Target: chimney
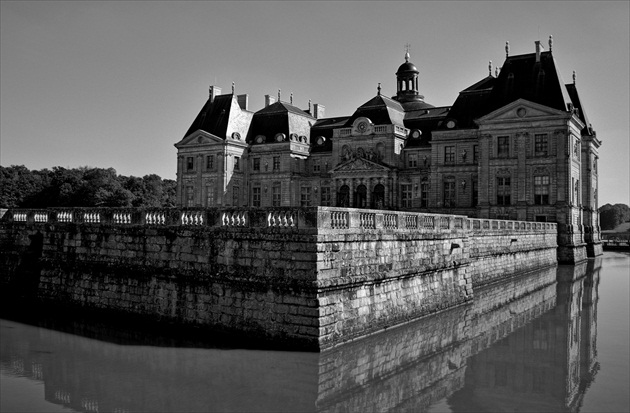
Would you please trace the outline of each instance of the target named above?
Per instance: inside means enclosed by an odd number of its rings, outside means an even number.
[[[248,94],[243,94],[241,95],[237,95],[237,101],[239,105],[242,110],[248,110]]]
[[[215,97],[221,95],[221,88],[213,85],[209,87],[209,99],[212,103],[214,101]]]
[[[324,118],[325,114],[325,108],[323,105],[315,103],[314,105],[313,103],[313,114],[312,114],[314,118],[319,119]]]
[[[536,61],[537,63],[540,62],[540,58],[541,54],[544,50],[544,48],[539,40],[537,40],[536,42],[535,40],[536,50]]]
[[[270,95],[266,94],[268,95],[265,95],[265,107],[266,107],[276,102],[276,99]]]

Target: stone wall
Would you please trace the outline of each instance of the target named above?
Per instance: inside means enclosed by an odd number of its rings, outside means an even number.
[[[322,349],[473,300],[474,287],[507,279],[514,273],[555,264],[556,224],[476,219],[450,215],[317,207],[310,208],[246,209],[183,209],[161,210],[84,209],[7,212],[0,227],[0,281],[4,290],[35,295],[41,300],[109,312],[123,316],[131,315],[201,327],[213,327],[207,332],[226,331],[293,346]],[[29,283],[23,282],[25,268],[30,270]]]

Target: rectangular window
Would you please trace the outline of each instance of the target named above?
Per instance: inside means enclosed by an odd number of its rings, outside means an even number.
[[[302,207],[310,206],[311,204],[311,188],[307,186],[303,186],[302,188],[301,186],[301,198],[300,203]]]
[[[498,147],[497,151],[497,155],[500,157],[508,157],[509,155],[509,137],[507,136],[499,136],[497,139]]]
[[[187,188],[186,186],[186,206],[189,207],[193,207],[194,205],[194,189],[192,186],[188,186]]]
[[[536,205],[544,205],[549,204],[549,189],[550,183],[549,176],[534,176],[534,200]]]
[[[479,147],[478,145],[474,145],[473,148],[473,161],[474,163],[478,163],[479,161]]]
[[[548,139],[547,134],[536,134],[534,135],[535,155],[538,156],[546,156],[548,153]]]
[[[510,177],[497,177],[497,205],[510,205],[511,187]]]
[[[321,171],[320,159],[314,159],[313,162],[313,172],[317,173]]]
[[[239,200],[240,190],[239,186],[233,186],[232,193],[232,205],[235,206],[239,206]]]
[[[253,158],[253,170],[256,171],[260,171],[260,158]]]
[[[260,207],[261,205],[261,187],[259,186],[256,186],[252,187],[252,206],[255,207]]]
[[[210,207],[214,206],[214,186],[210,184],[206,186],[206,207]]]
[[[428,206],[429,188],[429,184],[426,180],[421,183],[421,207],[423,208],[427,208]]]
[[[272,187],[272,206],[277,207],[281,206],[281,183],[277,182],[275,182]]]
[[[187,171],[193,171],[194,169],[194,157],[187,157],[187,164],[186,162],[187,168],[186,166]]]
[[[207,156],[206,157],[206,170],[212,170],[214,165],[213,166],[214,155],[209,155]]]
[[[234,171],[239,171],[240,169],[240,157],[235,156],[234,159]]]
[[[408,167],[411,168],[416,168],[418,165],[418,157],[416,153],[409,153],[408,156]]]
[[[321,206],[330,206],[332,205],[331,192],[331,188],[329,187],[322,187],[321,190]]]
[[[445,149],[445,153],[444,162],[447,163],[454,163],[455,161],[455,147],[453,146],[446,146]]]
[[[401,207],[404,208],[411,208],[412,206],[412,185],[410,184],[402,184],[401,187]]]
[[[455,201],[455,181],[453,180],[448,180],[444,182],[444,194],[443,192],[444,207],[454,207],[456,206]]]
[[[280,169],[280,157],[278,156],[274,156],[273,159],[273,171],[279,171]]]

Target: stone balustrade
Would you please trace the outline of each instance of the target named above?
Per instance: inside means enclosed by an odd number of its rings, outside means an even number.
[[[399,230],[468,231],[475,232],[479,231],[544,232],[557,232],[557,223],[541,222],[511,221],[468,217],[457,215],[328,207],[308,207],[304,208],[183,208],[147,209],[97,208],[52,208],[44,210],[30,209],[9,209],[1,220],[11,222],[38,223],[67,223],[118,226],[138,225],[161,226],[209,227],[232,227],[255,228],[260,227],[333,229],[339,231],[374,230]]]

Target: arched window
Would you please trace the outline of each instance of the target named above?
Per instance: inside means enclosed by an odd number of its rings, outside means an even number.
[[[385,189],[383,185],[382,184],[378,184],[374,187],[372,197],[372,208],[379,209],[383,209],[385,204],[384,200],[385,194]]]
[[[349,197],[350,193],[350,189],[347,185],[343,185],[339,190],[337,198],[337,206],[340,207],[349,207],[350,198]]]
[[[356,190],[355,200],[354,205],[355,208],[366,208],[367,206],[367,188],[363,185],[359,185]]]

